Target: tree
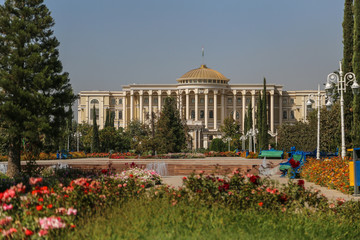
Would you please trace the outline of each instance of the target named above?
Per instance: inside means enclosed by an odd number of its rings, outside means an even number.
[[[68,73],[63,72],[62,65],[59,59],[58,41],[53,35],[54,21],[42,0],[6,0],[4,4],[0,6],[0,112],[2,127],[8,136],[9,150],[7,175],[11,177],[18,176],[21,170],[20,161],[20,152],[22,139],[26,139],[30,144],[31,148],[35,150],[41,147],[40,135],[49,138],[58,138],[61,128],[65,123],[70,114],[70,105],[75,99],[69,80]]]
[[[232,116],[228,116],[230,117],[225,118],[223,123],[224,124],[220,126],[220,130],[223,134],[224,132],[224,137],[229,137],[233,139],[239,139],[241,134],[241,127],[239,122],[234,120]]]
[[[353,62],[352,60],[353,71],[358,78],[359,78],[360,74],[360,1],[356,0],[358,1],[354,1],[354,23],[353,56]],[[353,146],[355,147],[359,147],[360,145],[360,138],[359,134],[360,130],[360,96],[355,95],[353,99],[353,123],[352,128]]]
[[[95,104],[93,107],[93,121],[92,138],[91,151],[94,152],[100,152],[100,142],[99,137],[98,126],[96,120],[97,117],[96,114]]]
[[[261,132],[259,131],[261,139],[260,149],[267,149],[268,147],[269,142],[268,131],[268,125],[267,121],[268,117],[267,108],[267,102],[266,83],[266,78],[264,78],[263,87],[263,91],[261,115]]]
[[[342,26],[343,26],[343,52],[342,69],[344,73],[351,72],[353,71],[352,63],[353,59],[354,32],[354,27],[353,4],[353,0],[345,0],[344,9],[344,14]],[[352,136],[351,132],[353,120],[353,113],[351,108],[353,100],[353,95],[351,90],[351,86],[349,85],[346,90],[344,94],[344,115],[345,131],[346,143],[348,144],[352,142]]]
[[[180,114],[176,106],[176,101],[174,98],[166,97],[164,105],[158,121],[156,125],[157,130],[156,131],[155,141],[157,142],[158,146],[158,152],[166,153],[175,152],[179,152],[185,148],[186,144],[186,135],[185,128],[184,124],[180,118]]]
[[[256,113],[257,117],[256,122],[256,126],[258,130],[258,136],[257,140],[258,144],[257,145],[258,149],[256,150],[260,150],[261,148],[261,142],[262,144],[261,138],[262,126],[262,106],[263,102],[262,101],[261,93],[259,90],[258,96],[257,109]]]

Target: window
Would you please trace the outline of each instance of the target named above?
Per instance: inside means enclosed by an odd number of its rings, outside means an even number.
[[[90,103],[93,104],[98,104],[100,102],[96,99],[92,99]]]
[[[191,118],[194,119],[195,119],[195,110],[192,110],[191,113]]]
[[[209,103],[212,104],[214,100],[213,98],[209,98]]]
[[[290,104],[294,104],[294,99],[290,99]]]
[[[213,135],[209,135],[209,140],[213,140]]]
[[[232,102],[232,98],[228,98],[228,104],[231,104]]]
[[[282,102],[283,105],[287,105],[287,99],[285,97]]]
[[[236,119],[239,119],[240,117],[240,115],[238,111],[236,113]]]
[[[191,102],[194,103],[195,103],[195,98],[191,98]]]
[[[287,119],[287,111],[283,111],[283,119]]]
[[[149,98],[147,97],[144,98],[144,103],[148,104],[149,102]]]
[[[295,119],[294,113],[293,109],[291,112],[290,110],[290,119]]]
[[[99,120],[99,109],[97,108],[95,108],[96,115],[96,119]],[[90,120],[93,120],[93,109],[91,109],[90,116]]]
[[[249,105],[250,103],[250,98],[246,98],[246,104]]]
[[[200,103],[204,103],[204,98],[200,98]]]
[[[122,103],[122,99],[119,99],[119,105],[123,104]]]
[[[119,112],[119,117],[118,115],[119,119],[123,119],[123,111],[121,109]]]
[[[200,113],[200,118],[204,118],[204,110],[201,110]]]
[[[242,103],[242,99],[241,98],[237,98],[237,103],[240,104]]]
[[[154,98],[154,104],[158,104],[158,98]]]
[[[210,110],[209,113],[209,118],[212,119],[213,117],[213,110]]]
[[[114,99],[111,99],[111,103],[112,105],[116,105],[116,99],[112,98]]]

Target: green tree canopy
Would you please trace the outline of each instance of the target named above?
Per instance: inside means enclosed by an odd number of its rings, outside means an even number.
[[[53,35],[54,21],[42,0],[7,0],[0,7],[0,108],[1,124],[8,137],[9,146],[8,169],[7,174],[12,177],[17,176],[20,171],[20,151],[22,139],[26,138],[34,149],[38,149],[41,145],[40,136],[44,135],[50,138],[58,138],[61,126],[63,126],[71,114],[70,107],[75,99],[69,80],[68,73],[64,73],[59,58],[58,41]]]

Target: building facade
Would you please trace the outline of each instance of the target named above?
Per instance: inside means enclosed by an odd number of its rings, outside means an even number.
[[[253,124],[256,122],[256,110],[258,95],[263,91],[263,84],[229,84],[229,79],[217,71],[206,67],[206,65],[201,65],[201,67],[191,70],[178,79],[176,84],[135,84],[123,86],[121,91],[81,91],[79,95],[78,110],[78,122],[92,124],[93,118],[92,110],[95,106],[97,122],[100,128],[104,128],[107,110],[113,116],[116,128],[125,128],[130,121],[137,120],[146,124],[151,118],[150,112],[160,114],[165,97],[173,97],[177,99],[177,106],[180,112],[180,117],[186,120],[192,139],[192,149],[207,148],[212,139],[221,137],[220,127],[226,117],[230,116],[240,123],[243,130],[245,117],[248,107],[252,107]],[[277,127],[284,122],[306,121],[308,112],[316,107],[314,100],[317,94],[316,90],[292,91],[284,91],[282,85],[267,84],[268,121],[270,132],[275,133]],[[321,105],[325,105],[325,99],[321,99]],[[309,98],[312,105],[308,104]]]

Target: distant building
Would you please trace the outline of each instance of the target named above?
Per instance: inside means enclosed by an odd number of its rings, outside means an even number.
[[[258,93],[263,90],[263,84],[229,84],[230,80],[217,71],[201,65],[201,67],[191,70],[176,80],[178,84],[135,84],[123,86],[121,91],[81,91],[78,106],[78,123],[86,122],[92,124],[92,110],[95,105],[97,122],[102,129],[105,123],[107,109],[114,116],[116,129],[120,127],[126,128],[129,122],[136,119],[147,124],[150,110],[159,114],[166,97],[170,96],[176,98],[181,118],[186,119],[193,141],[193,148],[207,148],[213,138],[222,137],[219,129],[225,118],[230,116],[239,121],[243,130],[245,115],[250,104],[253,108],[253,122],[255,124],[257,100]],[[310,107],[306,103],[311,95],[316,95],[317,91],[313,90],[295,91],[283,91],[283,85],[267,84],[269,130],[275,133],[276,127],[285,122],[305,121],[309,110],[316,107],[315,101]],[[322,98],[321,105],[326,103]]]

